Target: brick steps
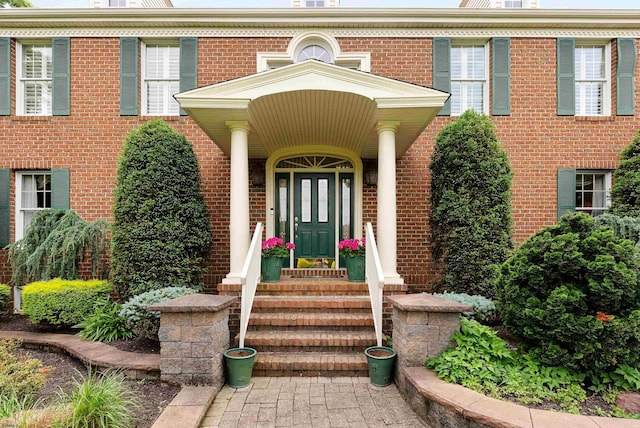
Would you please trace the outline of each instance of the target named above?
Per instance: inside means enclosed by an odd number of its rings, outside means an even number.
[[[333,353],[311,352],[260,352],[256,357],[253,372],[253,376],[368,376],[368,367],[364,352],[356,353]]]
[[[299,295],[312,296],[332,296],[353,295],[357,296],[368,295],[368,286],[364,283],[352,282],[342,279],[322,279],[316,278],[312,279],[304,278],[283,278],[280,282],[274,283],[258,283],[256,295],[301,296]]]
[[[280,330],[305,330],[321,328],[331,330],[337,330],[341,331],[345,329],[356,330],[364,329],[370,332],[374,325],[372,314],[360,313],[316,313],[294,312],[279,312],[277,313],[252,313],[249,321],[249,325],[254,330],[272,330],[276,328]]]
[[[253,372],[254,376],[366,376],[368,371],[364,348],[376,344],[374,324],[367,284],[350,282],[340,278],[307,278],[300,272],[301,278],[284,278],[278,283],[259,283],[245,339],[245,346],[252,347],[258,350]],[[325,274],[322,270],[310,273]],[[235,344],[239,343],[239,336],[235,337]]]
[[[254,348],[264,351],[280,352],[302,350],[312,352],[355,352],[364,351],[365,348],[376,344],[375,332],[333,331],[320,330],[304,331],[270,330],[272,331],[248,331],[245,336],[245,345]]]
[[[262,312],[305,312],[338,313],[359,311],[371,313],[371,305],[369,296],[256,296],[253,305],[253,312],[257,313]]]

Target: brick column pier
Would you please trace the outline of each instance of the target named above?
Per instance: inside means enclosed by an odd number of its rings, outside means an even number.
[[[202,294],[197,294],[182,297],[148,307],[148,311],[161,311],[159,335],[161,343],[161,357],[160,368],[162,381],[173,384],[188,385],[210,385],[220,390],[224,383],[223,354],[229,347],[229,308],[236,298],[232,297]]]
[[[404,391],[404,377],[401,370],[406,367],[423,367],[427,359],[438,356],[454,343],[449,339],[460,327],[459,317],[462,312],[471,312],[472,307],[428,294],[427,293],[390,296],[386,298],[393,304],[393,348],[397,353],[397,360],[395,370],[395,381],[401,391]]]

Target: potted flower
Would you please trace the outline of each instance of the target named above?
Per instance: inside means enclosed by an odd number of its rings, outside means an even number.
[[[295,245],[290,242],[285,243],[284,240],[278,237],[272,237],[262,242],[262,263],[261,267],[262,271],[262,282],[277,282],[280,278],[283,261],[290,256],[290,250],[295,249]]]
[[[338,247],[340,255],[344,258],[347,270],[348,280],[352,282],[363,282],[365,279],[365,260],[366,246],[365,239],[347,239],[339,242]]]

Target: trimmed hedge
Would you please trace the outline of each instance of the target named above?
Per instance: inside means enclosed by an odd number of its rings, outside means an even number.
[[[508,258],[513,247],[512,237],[511,190],[512,173],[506,153],[500,146],[491,121],[487,116],[468,110],[444,128],[438,135],[430,167],[432,175],[431,186],[431,198],[432,212],[430,218],[433,245],[432,250],[433,257],[444,273],[441,283],[437,284],[436,289],[484,296],[490,298],[495,298],[494,282],[498,275],[500,265]]]
[[[150,290],[162,288],[169,284],[186,284],[194,288],[201,288],[201,277],[206,265],[206,257],[210,248],[211,230],[209,214],[201,192],[198,162],[192,146],[184,135],[177,132],[162,120],[153,120],[142,125],[127,136],[117,170],[111,245],[111,279],[114,287],[121,299],[125,300]]]
[[[162,302],[176,298],[197,293],[197,290],[187,287],[166,287],[161,289],[153,290],[143,293],[132,298],[122,305],[120,316],[126,320],[127,327],[132,330],[135,336],[154,340],[158,340],[158,333],[160,321],[160,312],[153,311],[149,312],[145,309],[149,306]]]
[[[0,315],[8,313],[9,309],[9,305],[11,300],[11,287],[4,284],[0,284]]]
[[[22,293],[23,313],[28,316],[31,322],[36,323],[46,322],[55,325],[73,326],[79,323],[92,313],[95,302],[99,299],[108,297],[113,288],[106,280],[92,280],[88,281],[76,280],[65,280],[58,278],[50,281],[33,282],[24,287]]]

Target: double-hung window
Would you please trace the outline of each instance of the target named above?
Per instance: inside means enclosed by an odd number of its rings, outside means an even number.
[[[504,8],[522,8],[523,6],[523,1],[521,0],[504,0]]]
[[[143,114],[148,115],[179,115],[179,105],[172,95],[180,92],[180,49],[178,43],[147,43],[144,45],[143,70]]]
[[[576,170],[576,211],[582,211],[594,216],[603,214],[605,210],[610,204],[611,171],[586,170]]]
[[[16,240],[23,238],[24,234],[36,212],[51,208],[51,175],[50,171],[30,171],[26,172],[18,172],[16,175]]]
[[[109,0],[109,7],[119,8],[123,8],[127,7],[127,0]]]
[[[51,42],[34,42],[18,44],[18,54],[19,60],[17,64],[18,88],[17,92],[18,104],[17,102],[18,115],[41,116],[52,115],[52,77],[53,67]]]
[[[467,44],[463,45],[452,45],[451,50],[451,115],[459,115],[468,109],[472,109],[480,113],[488,111],[487,58],[487,50],[485,44]]]
[[[610,95],[608,71],[607,50],[605,46],[599,45],[576,45],[574,61],[575,83],[575,113],[579,116],[595,116],[609,114],[608,102]]]

